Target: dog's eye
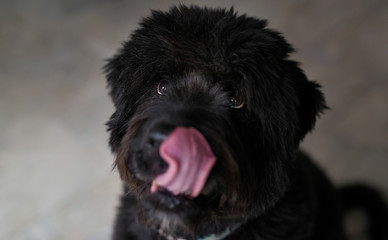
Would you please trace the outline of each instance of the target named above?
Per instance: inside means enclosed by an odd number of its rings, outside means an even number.
[[[240,95],[236,94],[235,95],[229,98],[229,106],[232,108],[238,109],[242,108],[245,104],[245,103],[243,99]]]
[[[165,95],[167,93],[168,87],[168,82],[165,80],[164,80],[160,82],[157,87],[157,94],[160,95]]]

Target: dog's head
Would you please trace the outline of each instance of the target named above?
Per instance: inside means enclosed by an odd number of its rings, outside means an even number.
[[[173,225],[179,228],[196,229],[198,222],[212,222],[218,219],[246,219],[261,214],[274,205],[287,189],[288,173],[301,140],[313,128],[317,116],[325,107],[324,99],[317,84],[308,80],[296,62],[289,60],[288,55],[294,50],[280,34],[267,28],[265,21],[236,14],[233,10],[211,9],[181,6],[172,8],[169,12],[154,11],[150,17],[143,20],[140,28],[133,33],[130,40],[125,42],[118,54],[111,58],[106,66],[108,82],[116,110],[108,123],[110,134],[110,146],[117,157],[115,163],[130,192],[138,197],[139,203],[139,214],[146,222],[169,228]]]

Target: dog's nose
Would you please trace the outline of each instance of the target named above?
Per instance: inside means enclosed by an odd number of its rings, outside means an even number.
[[[159,154],[159,148],[163,141],[167,138],[167,134],[165,134],[159,131],[151,131],[148,135],[143,143],[143,147],[138,151],[134,154],[133,159],[135,166],[139,171],[138,174],[142,176],[143,179],[149,178],[153,178],[157,175],[165,172],[168,166],[161,158]]]
[[[157,131],[155,131],[150,133],[146,141],[146,147],[150,149],[158,150],[161,143],[167,138],[167,134]]]

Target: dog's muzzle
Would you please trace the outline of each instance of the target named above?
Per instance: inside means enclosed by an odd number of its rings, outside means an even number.
[[[174,129],[160,145],[159,150],[159,154],[168,166],[166,171],[156,176],[151,187],[151,192],[156,192],[162,188],[166,189],[175,195],[183,194],[193,198],[198,196],[204,187],[211,171],[217,159],[205,137],[196,129],[192,127],[178,127]]]

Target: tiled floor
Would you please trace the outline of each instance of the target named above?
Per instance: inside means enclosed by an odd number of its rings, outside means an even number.
[[[112,106],[106,92],[101,66],[135,27],[140,18],[149,13],[149,8],[165,9],[175,3],[189,1],[152,1],[96,0],[15,0],[0,2],[0,239],[14,240],[77,239],[108,239],[120,186],[117,173],[111,170],[112,156],[108,150],[104,123],[112,112]],[[357,1],[283,1],[215,1],[195,1],[202,5],[235,7],[239,12],[269,19],[271,27],[280,30],[299,51],[292,57],[301,61],[308,76],[321,83],[331,109],[321,118],[313,134],[306,138],[304,146],[327,171],[337,184],[356,181],[365,181],[378,187],[388,196],[388,4],[385,0]]]

